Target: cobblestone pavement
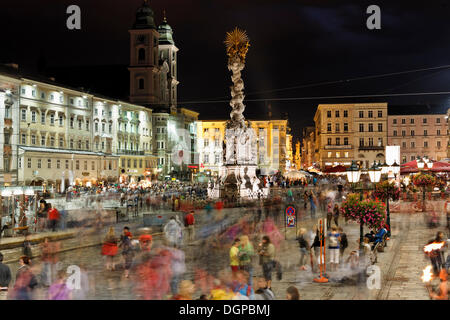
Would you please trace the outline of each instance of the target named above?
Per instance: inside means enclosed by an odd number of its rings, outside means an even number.
[[[299,258],[298,244],[295,240],[295,229],[289,229],[286,233],[287,241],[282,241],[277,251],[277,258],[283,266],[283,277],[282,281],[277,281],[275,275],[272,287],[277,299],[284,299],[286,288],[293,284],[300,290],[301,299],[312,300],[351,300],[364,299],[371,300],[380,299],[384,300],[401,299],[411,300],[424,299],[429,299],[427,291],[420,278],[423,268],[430,263],[425,257],[422,250],[425,243],[435,236],[437,230],[444,230],[443,228],[429,229],[425,225],[422,213],[408,214],[395,214],[390,215],[393,230],[391,238],[384,252],[378,254],[378,261],[376,265],[381,268],[381,289],[368,290],[365,281],[360,284],[351,281],[353,275],[350,270],[345,264],[341,264],[339,270],[334,272],[326,272],[331,282],[324,284],[314,283],[313,279],[317,277],[319,273],[313,273],[309,267],[304,271],[299,270],[298,262]],[[94,289],[90,291],[88,299],[139,299],[134,290],[134,286],[131,280],[123,278],[119,265],[117,271],[107,272],[104,268],[104,261],[100,253],[100,245],[95,245],[79,249],[60,253],[59,258],[64,266],[74,264],[87,266]],[[197,241],[193,244],[184,246],[186,257],[187,271],[183,278],[193,280],[197,269],[202,268],[213,274],[228,267],[228,248],[211,248],[211,242]],[[359,238],[359,225],[351,222],[347,224],[341,219],[342,225],[349,239],[349,247],[346,251],[345,259],[351,250],[355,250],[357,246],[356,242]],[[299,220],[299,225],[310,229],[317,220],[312,220],[307,216]],[[86,243],[83,237],[78,237],[64,242],[64,246],[76,245],[77,240],[80,244]],[[37,290],[35,298],[41,299],[45,298],[46,288]],[[255,261],[254,266],[255,276],[263,275],[261,268]],[[340,283],[336,281],[345,275],[350,278],[348,283]],[[12,263],[11,266],[14,276],[17,269],[17,263]],[[233,214],[242,214],[242,209],[232,209]],[[155,245],[161,244],[161,237],[155,237]],[[97,241],[101,241],[103,234],[97,234]],[[121,226],[116,226],[116,230],[120,232]],[[284,236],[284,227],[279,230]],[[115,261],[121,260],[118,254]],[[445,225],[442,217],[441,226]]]

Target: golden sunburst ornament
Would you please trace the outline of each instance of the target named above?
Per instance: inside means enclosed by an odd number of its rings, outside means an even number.
[[[246,31],[240,29],[236,27],[233,31],[227,32],[225,41],[224,41],[227,51],[229,58],[236,56],[234,55],[239,55],[241,61],[245,61],[245,57],[247,53],[249,45],[250,46],[248,37]]]

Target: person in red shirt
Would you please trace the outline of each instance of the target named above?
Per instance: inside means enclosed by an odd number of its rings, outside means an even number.
[[[194,239],[194,223],[195,225],[194,211],[190,211],[185,217],[185,224],[188,230],[188,239],[189,241],[193,241]]]
[[[146,252],[150,252],[152,244],[152,236],[150,235],[148,230],[146,230],[143,234],[139,236],[139,241],[141,249],[141,251]]]
[[[56,228],[60,215],[59,211],[55,208],[54,208],[49,202],[48,207],[49,205],[48,216],[50,227],[54,233],[55,230],[56,232]]]

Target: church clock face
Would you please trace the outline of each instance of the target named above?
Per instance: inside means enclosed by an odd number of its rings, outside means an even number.
[[[140,43],[144,43],[146,39],[146,36],[144,35],[139,35],[137,38],[137,42]]]

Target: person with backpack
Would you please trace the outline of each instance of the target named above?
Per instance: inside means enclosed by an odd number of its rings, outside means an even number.
[[[185,217],[185,227],[187,228],[188,232],[188,241],[192,242],[194,239],[195,234],[194,236],[195,231],[194,228],[195,220],[194,215],[194,211],[190,211]]]
[[[263,236],[261,242],[258,247],[258,253],[260,257],[260,263],[262,266],[264,277],[268,284],[268,288],[271,289],[272,276],[273,268],[275,267],[274,263],[275,251],[275,246],[271,242],[269,236]]]

